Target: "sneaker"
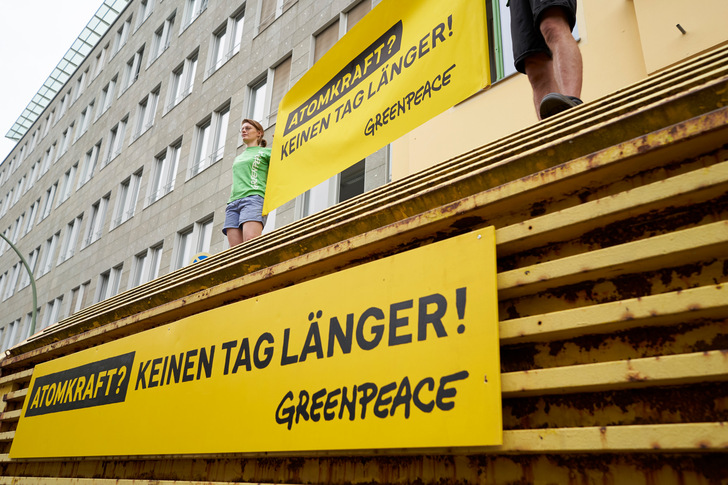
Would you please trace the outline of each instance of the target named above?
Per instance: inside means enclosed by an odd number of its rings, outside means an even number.
[[[555,115],[570,108],[583,104],[582,100],[576,97],[568,96],[558,93],[548,93],[542,100],[540,104],[540,115],[542,120]]]

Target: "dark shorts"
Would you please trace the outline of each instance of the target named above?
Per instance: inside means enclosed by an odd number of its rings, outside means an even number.
[[[510,0],[511,31],[515,66],[519,72],[525,73],[525,58],[538,53],[544,53],[551,57],[551,53],[539,29],[541,15],[549,7],[560,7],[564,9],[572,31],[576,22],[576,0]]]
[[[241,228],[243,223],[252,221],[259,222],[264,226],[267,218],[262,216],[263,201],[263,197],[257,195],[253,195],[229,202],[226,208],[225,220],[222,232],[226,235],[228,228]]]

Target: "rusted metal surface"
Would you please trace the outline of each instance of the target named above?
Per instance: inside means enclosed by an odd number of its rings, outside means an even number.
[[[265,236],[84,310],[12,351],[1,363],[0,392],[5,396],[0,415],[0,483],[262,483],[314,483],[673,484],[728,484],[728,133],[728,45],[575,110],[568,119],[558,117],[327,210]],[[232,302],[489,225],[495,225],[497,242],[504,430],[502,446],[476,449],[390,450],[383,457],[378,450],[333,454],[323,450],[305,455],[249,456],[79,458],[68,460],[10,460],[7,456],[34,364]],[[189,425],[206,411],[198,407]]]

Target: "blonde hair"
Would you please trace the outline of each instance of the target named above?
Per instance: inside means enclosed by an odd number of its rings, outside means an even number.
[[[264,130],[261,124],[258,122],[254,120],[248,119],[247,118],[242,120],[241,125],[247,122],[248,123],[258,130],[261,134],[261,135],[258,141],[259,146],[263,147],[267,147],[267,143],[265,139],[263,139],[264,133],[265,135]]]

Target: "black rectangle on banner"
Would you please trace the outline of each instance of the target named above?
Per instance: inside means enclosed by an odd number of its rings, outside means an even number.
[[[30,400],[25,415],[27,417],[121,402],[125,400],[135,355],[135,351],[41,377],[36,379],[30,393]]]

